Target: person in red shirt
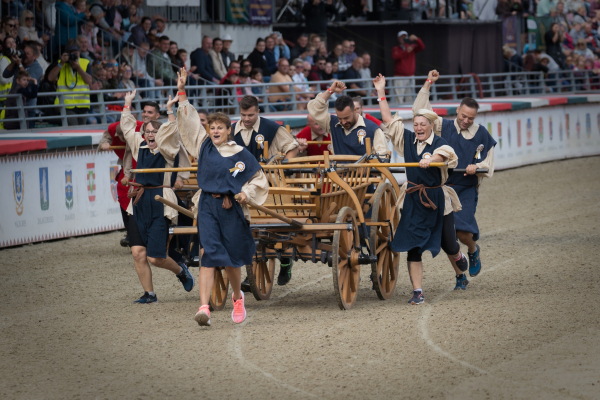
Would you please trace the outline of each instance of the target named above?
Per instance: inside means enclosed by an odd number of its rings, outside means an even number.
[[[395,63],[394,72],[394,76],[405,77],[413,77],[415,72],[415,58],[416,54],[424,50],[425,46],[421,39],[414,34],[409,36],[406,31],[400,31],[397,36],[399,45],[392,48],[392,57]],[[396,87],[394,91],[397,97],[396,102],[400,104],[413,103],[413,88],[415,84],[414,78],[405,78],[403,79],[394,79],[393,85]]]
[[[374,117],[367,113],[363,113],[363,106],[364,104],[362,98],[359,96],[357,96],[352,98],[353,101],[355,106],[355,113],[362,116],[364,118],[369,120],[373,122],[379,126],[381,126],[382,122],[382,121]]]
[[[326,151],[332,152],[332,147],[331,143],[327,145],[313,145],[315,144],[307,145],[306,141],[331,141],[331,136],[325,132],[325,130],[318,124],[315,121],[309,114],[307,120],[308,125],[295,136],[299,144],[298,150],[299,152],[298,156],[311,156],[322,155]]]
[[[117,189],[117,197],[120,205],[123,222],[127,232],[129,217],[127,210],[130,200],[127,196],[129,188],[122,183],[129,181],[131,174],[130,170],[136,168],[136,162],[133,158],[130,149],[127,147],[124,149],[117,149],[113,150],[119,159],[117,164],[121,166],[120,170],[115,178]],[[99,143],[100,150],[106,151],[110,149],[110,146],[127,146],[120,125],[120,122],[116,122],[109,125],[107,129],[104,133]],[[120,242],[121,246],[126,247],[129,245],[128,234]],[[137,121],[135,132],[139,132],[143,123],[142,121]]]

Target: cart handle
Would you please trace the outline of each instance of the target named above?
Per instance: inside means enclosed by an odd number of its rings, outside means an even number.
[[[350,168],[379,167],[383,168],[404,167],[420,167],[419,163],[361,163],[359,164],[336,164],[336,168]],[[191,167],[181,167],[177,168],[161,168],[139,169],[132,169],[131,172],[136,173],[151,173],[174,172],[193,172],[197,171],[197,168]],[[324,164],[289,164],[285,165],[263,165],[262,169],[287,169],[310,168],[320,168],[325,169]],[[430,163],[430,167],[437,167],[441,168],[449,166],[446,162],[435,162]]]
[[[124,145],[117,145],[113,146],[111,146],[110,145],[109,150],[122,150],[126,149],[126,146]]]
[[[297,221],[281,215],[280,214],[269,209],[263,206],[257,204],[252,200],[248,198],[247,200],[248,204],[257,210],[265,213],[266,214],[278,219],[296,228],[300,228],[304,225]],[[238,193],[233,197],[237,200],[241,197]]]
[[[193,219],[195,219],[194,215],[191,211],[184,208],[176,204],[165,199],[159,195],[155,195],[155,200],[160,202]]]

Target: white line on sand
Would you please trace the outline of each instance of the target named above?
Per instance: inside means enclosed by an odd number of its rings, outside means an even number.
[[[233,334],[233,330],[230,336],[230,346],[233,350],[239,363],[247,368],[259,372],[264,376],[272,380],[277,384],[295,392],[314,397],[318,396],[304,390],[288,384],[281,380],[275,377],[270,373],[266,371],[259,366],[249,361],[243,356],[242,347],[242,328],[252,317],[248,316],[244,322],[235,330],[235,336],[231,337]],[[289,295],[299,291],[305,287],[315,285],[327,278],[331,278],[331,274],[327,274],[314,281],[309,282],[289,290],[276,298],[264,303],[264,306],[259,309],[251,312],[254,314],[284,298]]]
[[[429,336],[427,324],[431,313],[431,305],[441,300],[450,293],[453,292],[453,288],[443,293],[432,301],[432,302],[424,304],[422,310],[425,312],[423,316],[419,321],[419,330],[420,330],[422,339],[437,352],[453,361],[461,364],[466,367],[474,370],[482,374],[487,374],[489,373],[485,370],[461,360],[452,354],[444,350],[436,344]],[[482,269],[480,275],[486,272],[491,272],[496,268],[515,260],[513,259],[509,259],[488,269]]]

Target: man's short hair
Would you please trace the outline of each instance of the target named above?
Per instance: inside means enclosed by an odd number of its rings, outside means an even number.
[[[143,25],[146,20],[150,20],[148,21],[152,22],[152,19],[150,17],[146,16],[144,16],[141,21],[140,25]]]
[[[334,106],[337,111],[341,111],[345,110],[346,107],[350,107],[351,110],[354,110],[355,106],[354,105],[353,99],[349,96],[345,95],[342,95],[335,100]]]
[[[257,37],[256,44],[257,45],[261,42],[262,42],[266,41],[264,39],[259,37],[258,39]]]
[[[284,57],[280,57],[278,61],[277,60],[277,65],[278,65],[283,61],[288,61],[288,65],[289,64],[289,60],[288,59]]]
[[[142,109],[148,106],[154,107],[157,113],[160,113],[160,107],[157,102],[151,101],[147,101],[142,104]]]
[[[170,38],[167,36],[161,36],[159,39],[159,41],[169,41],[170,43]]]
[[[208,110],[204,109],[198,109],[197,113],[199,114],[203,114],[207,116],[209,115],[209,114]]]
[[[313,58],[313,64],[315,64],[319,61],[326,61],[326,58],[322,56],[317,56]]]
[[[257,111],[259,107],[259,104],[257,98],[253,96],[248,95],[244,95],[246,96],[243,96],[239,103],[240,109],[243,110],[247,110],[251,108],[252,107],[256,107]]]
[[[364,57],[365,55],[369,55],[369,56],[371,55],[367,52],[363,52],[360,56],[360,57]]]
[[[16,78],[17,80],[22,78],[25,77],[30,77],[30,75],[28,71],[24,70],[19,70],[16,74]]]
[[[362,108],[364,105],[362,98],[363,97],[357,96],[353,97],[352,98],[353,102],[358,103]]]
[[[464,98],[463,98],[460,104],[460,107],[464,106],[478,110],[479,109],[479,105],[477,101],[475,99],[468,97]]]
[[[25,41],[23,44],[23,48],[30,47],[33,52],[34,56],[39,56],[40,52],[40,46],[39,42],[35,41]]]

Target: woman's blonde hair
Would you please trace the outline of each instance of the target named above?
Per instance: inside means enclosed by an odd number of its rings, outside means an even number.
[[[421,116],[426,118],[432,124],[438,119],[438,115],[434,112],[430,110],[426,109],[419,109],[415,114],[414,112],[414,117]]]
[[[30,17],[34,17],[34,14],[29,10],[24,10],[21,14],[19,18],[19,26],[27,27],[25,19],[29,16]],[[36,24],[32,24],[33,28],[35,25]]]

